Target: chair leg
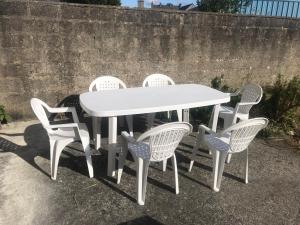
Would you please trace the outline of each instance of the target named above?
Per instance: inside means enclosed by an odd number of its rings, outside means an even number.
[[[143,176],[143,160],[140,158],[138,158],[136,163],[137,163],[136,173],[137,179],[137,201],[139,205],[144,205],[144,202],[142,198],[142,192]]]
[[[56,141],[52,140],[49,140],[50,144],[50,173],[52,177],[53,169],[53,156],[55,149]]]
[[[229,153],[227,156],[226,163],[230,163],[232,155],[232,154]]]
[[[224,118],[224,124],[223,128],[224,130],[228,128],[228,127],[232,125],[232,119],[234,119],[227,116]]]
[[[147,129],[151,129],[151,128],[153,125],[155,117],[155,113],[151,113],[147,114]]]
[[[89,175],[90,178],[94,177],[94,175],[92,161],[90,149],[89,141],[84,139],[82,139],[82,143],[84,152],[86,157],[86,159]]]
[[[127,123],[130,136],[134,137],[133,136],[133,117],[131,114],[130,116],[126,116],[126,119]]]
[[[178,194],[179,194],[179,186],[178,177],[177,162],[175,154],[174,154],[171,159],[172,159],[172,163],[174,172],[175,182],[175,193]]]
[[[212,151],[213,161],[213,182],[212,189],[216,192],[220,191],[219,190],[217,187],[218,174],[219,168],[218,169],[219,165],[219,158],[220,152],[215,150]]]
[[[127,147],[122,147],[119,157],[118,165],[117,178],[117,184],[119,184],[120,183],[123,170],[124,165],[125,163],[128,151]],[[126,143],[127,145],[127,142]]]
[[[51,177],[53,180],[56,180],[57,174],[57,170],[60,156],[62,151],[66,145],[65,143],[61,143],[57,141],[54,149],[53,156],[53,158],[52,167],[53,165]]]
[[[143,164],[143,174],[142,189],[142,201],[145,202],[146,192],[147,182],[147,178],[148,174],[149,164],[151,162],[147,161],[144,161]]]
[[[248,182],[248,147],[245,152],[247,152],[244,154],[246,154],[246,158],[245,156],[246,159],[245,168],[245,184],[249,183]]]
[[[189,169],[188,171],[191,172],[191,168],[192,169],[196,154],[197,151],[199,147],[200,143],[200,139],[202,134],[201,134],[198,132],[196,139],[196,141],[193,147],[191,159]]]
[[[163,160],[163,172],[165,172],[167,167],[167,159]]]
[[[220,190],[221,180],[222,180],[222,176],[224,169],[225,161],[227,156],[227,152],[220,152],[219,165],[218,172],[217,185],[217,189]]]

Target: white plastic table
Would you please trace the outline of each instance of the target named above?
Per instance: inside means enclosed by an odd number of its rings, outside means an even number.
[[[230,95],[203,85],[195,84],[183,84],[179,85],[175,85],[162,87],[133,88],[110,90],[99,92],[87,92],[80,95],[80,105],[87,113],[95,118],[93,124],[94,133],[96,136],[96,149],[99,149],[101,136],[96,120],[100,117],[109,117],[109,132],[108,143],[111,144],[116,143],[117,139],[117,116],[140,114],[177,110],[214,105],[214,111],[212,119],[212,129],[216,130],[218,116],[219,112],[220,104],[225,103],[230,101]],[[109,158],[108,163],[108,175],[113,176],[114,174],[113,163]]]

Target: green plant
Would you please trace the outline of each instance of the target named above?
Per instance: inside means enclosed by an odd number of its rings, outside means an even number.
[[[0,105],[0,126],[1,128],[1,124],[5,124],[6,123],[10,120],[10,116],[6,113],[5,108],[3,105]]]
[[[262,116],[267,117],[270,121],[269,125],[260,134],[263,136],[268,136],[282,134],[287,134],[292,135],[297,138],[300,138],[300,77],[296,76],[289,81],[283,80],[282,75],[279,75],[274,85],[269,87],[264,87],[264,94],[260,103],[252,108],[250,112],[250,118]],[[211,107],[190,109],[193,124],[200,123],[208,123],[212,109]],[[223,84],[224,76],[222,75],[214,78],[211,82],[211,87],[224,92],[234,92],[235,90]],[[240,97],[233,97],[228,105],[233,107],[240,101]]]
[[[243,10],[251,4],[252,0],[206,0],[197,0],[196,3],[199,11],[209,12],[228,13],[237,13],[241,11],[239,10]]]
[[[278,75],[277,79],[274,86],[265,88],[264,91],[264,95],[259,107],[258,113],[270,119],[269,134],[276,133],[280,133],[293,134],[299,130],[300,118],[300,77],[295,75],[290,81],[283,80],[282,75]]]
[[[215,89],[219,90],[223,92],[229,93],[233,93],[236,92],[236,89],[231,88],[228,86],[223,84],[224,77],[223,73],[221,76],[217,76],[211,80],[211,87]],[[231,96],[231,101],[229,103],[223,104],[225,105],[233,107],[235,107],[236,103],[240,101],[240,96],[233,96],[232,98]]]
[[[223,73],[221,76],[217,76],[211,80],[211,87],[215,89],[219,90],[223,92],[232,92],[235,90],[233,89],[232,89],[228,86],[223,84],[224,77]]]
[[[241,5],[241,1],[239,0],[197,0],[197,4],[199,11],[210,12],[230,13],[237,13],[239,10]]]

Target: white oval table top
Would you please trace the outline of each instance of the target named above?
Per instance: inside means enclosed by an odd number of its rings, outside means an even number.
[[[144,87],[122,89],[101,91],[97,92],[87,92],[80,95],[80,105],[89,115],[99,117],[108,117],[146,113],[167,111],[181,109],[185,109],[219,104],[229,102],[230,100],[230,95],[206,86],[197,84],[180,84],[178,85],[171,85],[163,87],[152,87],[142,88]]]

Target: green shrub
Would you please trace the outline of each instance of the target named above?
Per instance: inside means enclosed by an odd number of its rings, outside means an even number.
[[[282,75],[278,75],[277,79],[274,85],[269,87],[264,87],[264,93],[263,97],[261,101],[258,105],[253,106],[250,112],[250,118],[261,116],[267,117],[270,121],[268,127],[262,131],[260,135],[267,136],[282,134],[287,134],[292,135],[299,136],[300,124],[300,77],[296,76],[289,81],[283,80]],[[201,108],[191,109],[191,116],[193,121],[199,121],[207,124],[209,120],[212,108],[206,108]],[[216,77],[211,81],[211,87],[219,90],[225,92],[234,92],[235,90],[223,84],[223,75]],[[231,101],[228,105],[235,107],[235,104],[240,101],[240,97],[232,97]]]
[[[224,76],[223,74],[220,76],[218,76],[212,79],[211,82],[211,87],[218,90],[225,92],[231,91],[230,90],[230,88],[226,85],[223,84],[223,80]]]
[[[263,98],[259,104],[252,107],[250,114],[250,118],[262,116],[268,118],[270,122],[267,128],[260,133],[263,136],[280,135],[284,134],[293,135],[299,139],[300,135],[300,77],[296,76],[289,81],[283,80],[282,75],[278,75],[278,78],[273,86],[263,88],[264,92]],[[195,125],[201,123],[208,124],[213,107],[203,107],[201,108],[195,108],[190,110],[191,122]],[[235,90],[223,84],[223,75],[216,77],[211,81],[211,87],[220,91],[233,93]],[[236,103],[240,101],[240,96],[236,97],[232,97],[230,103],[226,104],[235,108]]]
[[[3,105],[0,105],[0,126],[1,128],[1,124],[5,124],[10,120],[10,116],[6,113],[5,108]]]
[[[299,128],[300,120],[300,77],[296,76],[289,81],[283,80],[282,75],[278,75],[277,79],[274,86],[264,88],[264,95],[261,102],[258,106],[258,110],[253,112],[254,116],[263,116],[267,117],[270,121],[270,125],[266,131],[269,135],[276,134],[295,134]]]
[[[241,1],[239,0],[197,0],[196,2],[199,11],[210,12],[229,13],[237,13],[239,10],[241,6]]]

